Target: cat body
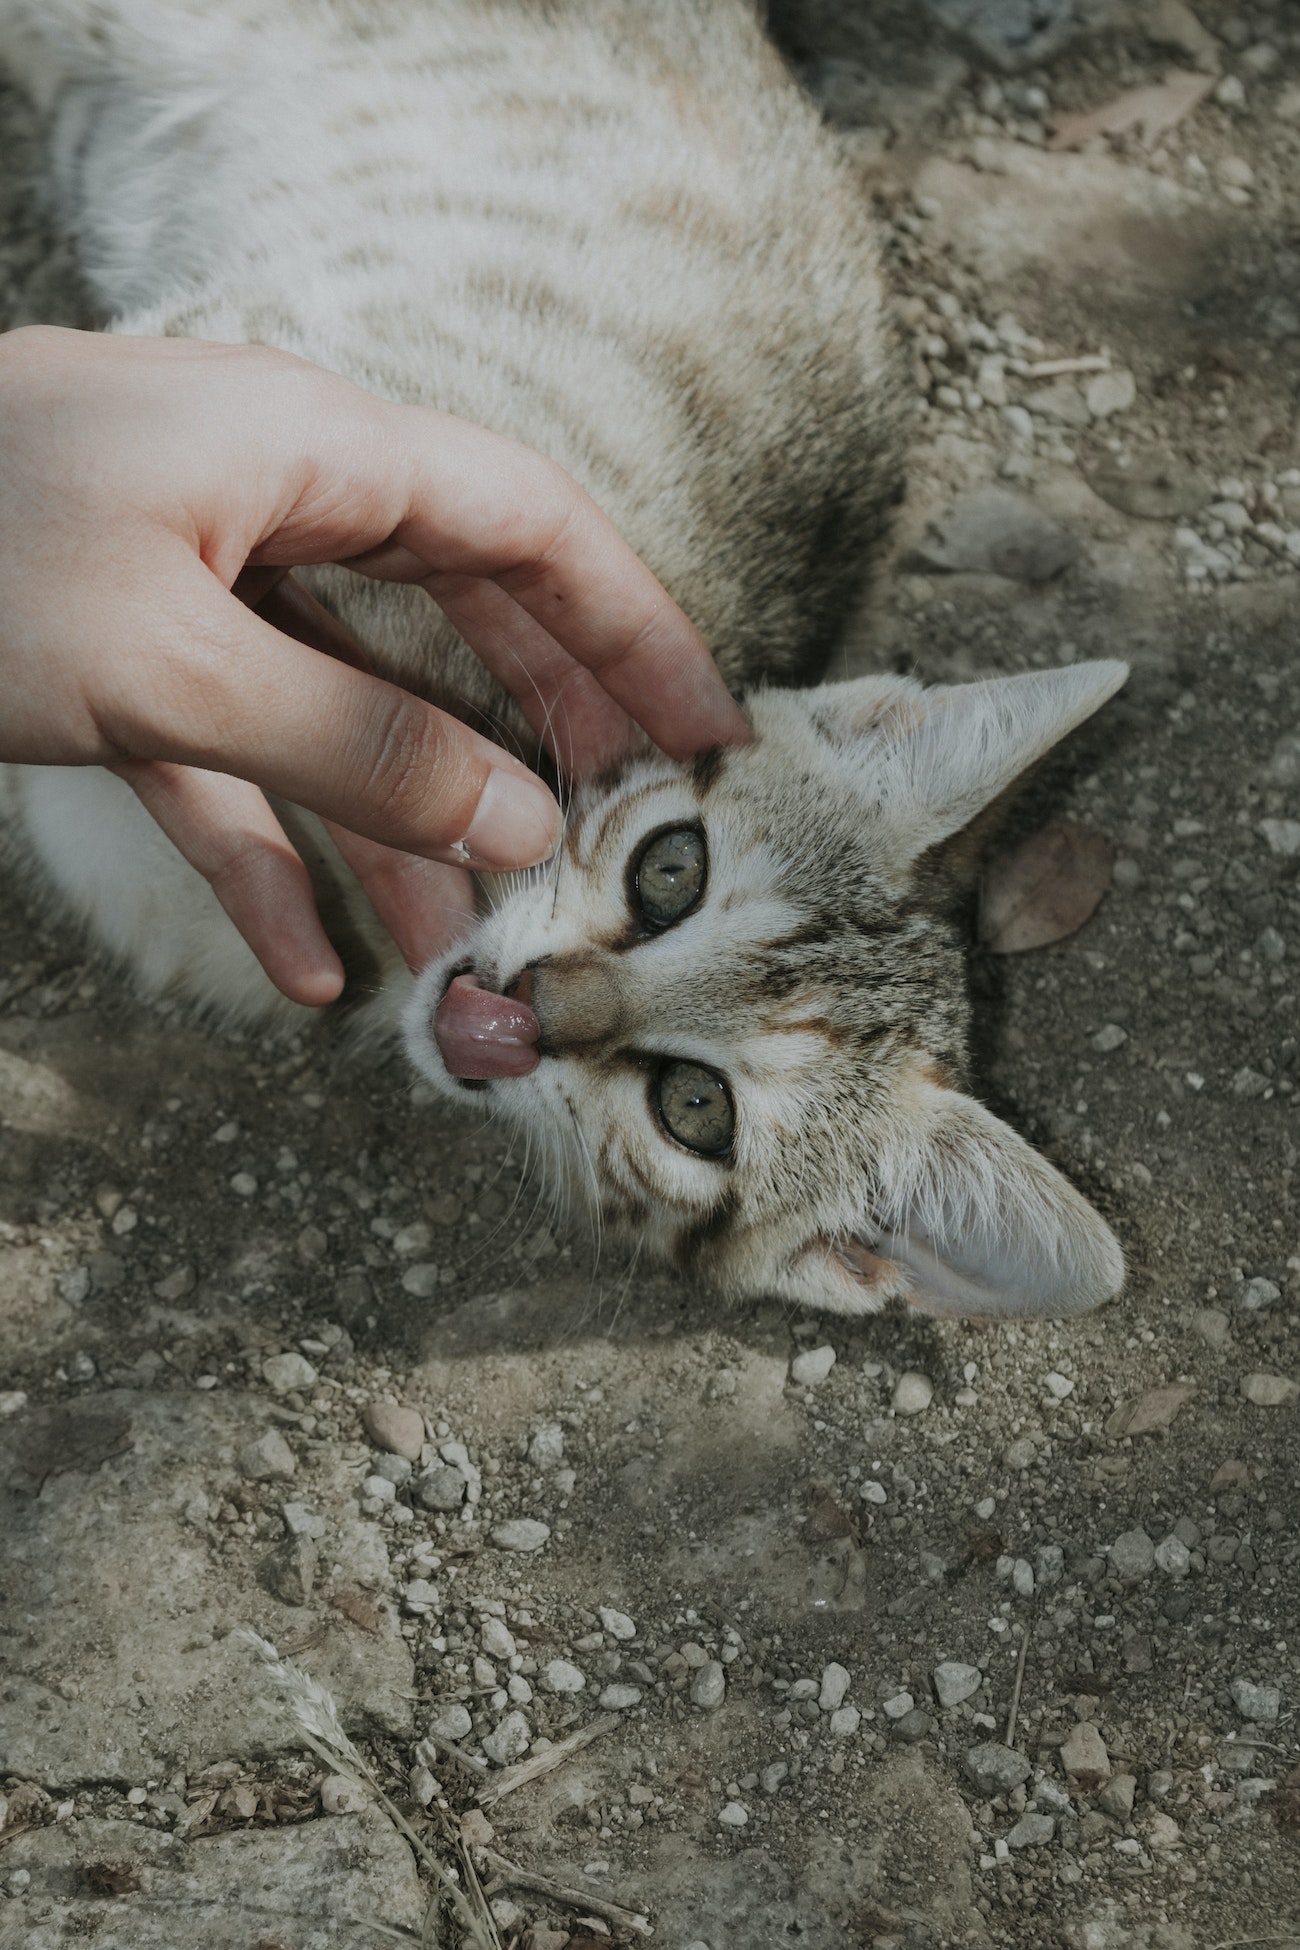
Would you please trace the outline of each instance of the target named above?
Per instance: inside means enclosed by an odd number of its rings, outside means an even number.
[[[271,8],[163,0],[0,0],[0,61],[50,119],[52,193],[112,330],[275,344],[344,373],[377,393],[458,413],[542,449],[580,479],[703,632],[758,733],[753,747],[681,767],[649,753],[574,795],[563,850],[551,867],[502,886],[472,938],[407,984],[390,944],[314,821],[295,826],[385,973],[376,1015],[404,1006],[407,1049],[440,1091],[484,1091],[612,1224],[734,1293],[767,1292],[859,1313],[896,1296],[949,1311],[1071,1310],[1116,1291],[1123,1267],[1114,1238],[1077,1191],[963,1091],[967,1013],[949,855],[972,820],[1123,679],[1117,664],[930,692],[893,677],[793,692],[763,687],[818,676],[853,606],[899,475],[876,257],[860,191],[744,5],[673,0],[279,0]],[[114,777],[95,770],[8,768],[8,819],[40,875],[144,983],[246,1018],[289,1013],[202,883]],[[312,581],[385,675],[526,747],[524,719],[419,592],[323,570]],[[479,1068],[466,1053],[495,1004],[525,1028],[519,1061],[489,1027]]]

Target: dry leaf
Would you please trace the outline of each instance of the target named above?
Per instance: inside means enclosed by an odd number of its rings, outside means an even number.
[[[1110,842],[1101,834],[1074,821],[1062,819],[990,861],[981,888],[978,938],[992,953],[1015,953],[1042,947],[1073,934],[1091,916],[1110,884],[1114,855]]]
[[[804,1490],[805,1512],[804,1530],[806,1539],[811,1542],[827,1542],[847,1537],[859,1542],[859,1529],[854,1517],[837,1499],[828,1485],[819,1481],[807,1485]]]
[[[385,1634],[385,1615],[363,1592],[353,1589],[345,1589],[335,1594],[331,1600],[332,1606],[352,1623],[371,1636],[379,1637]]]
[[[1166,1430],[1181,1408],[1196,1393],[1192,1384],[1166,1384],[1149,1390],[1140,1396],[1120,1403],[1105,1423],[1105,1433],[1112,1438],[1141,1435]]]
[[[1174,69],[1161,83],[1134,88],[1091,110],[1068,113],[1057,117],[1048,147],[1055,151],[1078,149],[1097,136],[1122,134],[1137,130],[1145,146],[1152,147],[1198,105],[1215,84],[1216,76]]]
[[[48,1477],[73,1470],[92,1472],[109,1459],[124,1453],[133,1446],[130,1415],[92,1400],[55,1405],[37,1410],[28,1418],[14,1447],[13,1487],[38,1495]]]

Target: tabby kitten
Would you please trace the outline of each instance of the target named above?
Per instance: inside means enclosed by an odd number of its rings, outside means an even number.
[[[962,834],[1026,767],[1106,699],[1125,675],[1111,662],[939,690],[882,676],[801,691],[764,686],[816,678],[839,637],[899,478],[879,279],[861,192],[740,0],[273,0],[0,0],[0,61],[50,118],[49,185],[112,330],[277,343],[388,395],[457,413],[542,448],[583,482],[703,631],[754,724],[755,743],[681,767],[649,752],[575,796],[558,860],[491,890],[478,930],[410,983],[323,832],[303,821],[311,848],[389,977],[372,1010],[403,1013],[409,1054],[441,1092],[480,1095],[534,1138],[610,1223],[734,1294],[772,1293],[845,1312],[873,1311],[893,1296],[941,1312],[1073,1311],[1115,1293],[1124,1268],[1112,1233],[1067,1181],[963,1090],[967,1016],[952,867]],[[249,1018],[290,1014],[199,879],[109,773],[10,767],[9,816],[43,878],[143,982]],[[523,718],[420,593],[331,571],[312,580],[386,675],[527,745]]]

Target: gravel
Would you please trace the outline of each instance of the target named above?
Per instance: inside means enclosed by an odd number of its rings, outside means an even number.
[[[791,1362],[790,1375],[792,1382],[801,1386],[810,1387],[818,1385],[826,1380],[836,1362],[836,1350],[829,1345],[822,1345],[796,1355]]]
[[[561,1658],[549,1660],[542,1669],[541,1680],[543,1687],[552,1694],[579,1694],[586,1686],[586,1676],[580,1668],[571,1661]]]
[[[533,1553],[541,1550],[550,1538],[550,1527],[540,1520],[529,1518],[508,1520],[495,1526],[489,1534],[489,1541],[499,1550],[512,1552]]]
[[[690,1685],[690,1698],[693,1705],[701,1710],[714,1711],[723,1704],[726,1694],[725,1668],[719,1661],[710,1659],[696,1670]]]
[[[950,1709],[970,1698],[980,1687],[983,1676],[978,1667],[958,1662],[946,1661],[934,1668],[932,1679],[936,1699],[942,1708]]]
[[[818,1704],[822,1712],[833,1712],[842,1705],[851,1685],[851,1677],[847,1669],[837,1663],[831,1663],[824,1668],[821,1677]]]
[[[1127,1582],[1140,1580],[1150,1575],[1157,1561],[1155,1546],[1145,1530],[1138,1528],[1121,1534],[1110,1547],[1108,1555],[1112,1573]]]
[[[368,1436],[378,1449],[406,1459],[413,1464],[419,1462],[425,1438],[423,1418],[417,1411],[382,1400],[368,1403],[363,1411],[362,1422]]]
[[[933,1398],[933,1385],[929,1377],[920,1372],[908,1371],[900,1376],[893,1391],[892,1404],[896,1414],[911,1416],[921,1413],[929,1407]]]
[[[295,1455],[284,1436],[277,1429],[268,1429],[239,1451],[238,1464],[241,1475],[253,1482],[262,1482],[292,1479],[297,1467]]]
[[[520,1759],[528,1752],[532,1739],[532,1730],[523,1711],[513,1710],[505,1715],[491,1731],[483,1737],[482,1746],[486,1757],[496,1766],[505,1767]]]

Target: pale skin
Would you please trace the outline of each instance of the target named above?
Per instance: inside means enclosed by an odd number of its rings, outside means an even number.
[[[39,327],[0,337],[0,761],[106,765],[125,779],[175,845],[205,877],[277,986],[294,1001],[320,1007],[340,994],[344,971],[316,913],[309,877],[266,798],[268,792],[320,814],[411,967],[446,947],[474,906],[467,866],[509,870],[545,860],[560,839],[561,811],[546,786],[508,753],[365,667],[364,651],[289,576],[295,566],[334,561],[378,579],[420,584],[541,732],[565,724],[564,767],[577,775],[618,758],[641,727],[672,757],[749,737],[698,633],[587,495],[560,469],[532,450],[447,415],[381,401],[341,378],[273,349],[84,333]]]

